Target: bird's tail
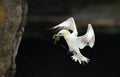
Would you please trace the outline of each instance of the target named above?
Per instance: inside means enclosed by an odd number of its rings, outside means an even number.
[[[91,60],[86,57],[82,55],[77,54],[73,54],[75,55],[71,56],[74,61],[77,62],[77,61],[81,64],[85,62],[86,63],[87,63]]]

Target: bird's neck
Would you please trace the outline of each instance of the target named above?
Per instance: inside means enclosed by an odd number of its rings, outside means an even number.
[[[71,38],[71,34],[64,36],[64,38],[66,41],[67,43],[70,39],[71,41],[72,36]]]

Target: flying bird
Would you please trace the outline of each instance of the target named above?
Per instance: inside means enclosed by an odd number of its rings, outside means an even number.
[[[80,64],[86,62],[84,63],[88,63],[90,59],[89,59],[81,54],[80,49],[82,49],[86,46],[90,46],[92,48],[94,46],[95,40],[95,35],[91,24],[88,24],[88,28],[86,33],[84,35],[80,36],[78,36],[78,33],[75,22],[73,17],[69,18],[65,21],[56,26],[53,27],[53,29],[56,29],[57,28],[61,30],[55,35],[59,36],[63,36],[66,41],[69,48],[69,53],[70,51],[73,55],[71,57],[76,63],[78,61]],[[72,32],[70,32],[71,29]]]

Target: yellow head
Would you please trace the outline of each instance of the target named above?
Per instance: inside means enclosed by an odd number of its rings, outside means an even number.
[[[70,35],[70,32],[68,31],[69,30],[63,29],[59,31],[57,35],[60,36],[66,36]]]

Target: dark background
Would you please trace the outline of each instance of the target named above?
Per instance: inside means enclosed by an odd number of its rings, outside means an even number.
[[[16,77],[119,77],[120,75],[120,45],[119,47],[120,39],[120,24],[116,22],[118,21],[120,20],[118,15],[115,13],[119,13],[119,10],[112,11],[111,15],[109,16],[109,9],[114,5],[118,8],[120,7],[120,1],[118,0],[33,0],[28,0],[28,9],[29,7],[28,15],[27,24],[25,28],[25,33],[24,31],[23,37],[19,50],[19,52],[16,58],[17,68]],[[78,62],[74,62],[70,57],[72,55],[65,52],[68,51],[59,45],[62,44],[66,46],[67,47],[65,40],[62,38],[60,42],[59,42],[55,45],[53,45],[54,40],[52,40],[52,36],[55,32],[54,31],[49,29],[49,28],[58,24],[65,20],[71,16],[74,17],[78,28],[79,34],[79,35],[83,35],[86,32],[87,28],[87,24],[90,23],[92,24],[95,32],[96,42],[95,40],[95,45],[92,49],[89,47],[85,47],[82,51],[81,49],[81,53],[90,59],[89,63],[84,65],[80,65]],[[97,7],[98,5],[102,7],[99,8],[108,10],[108,11],[100,11],[101,13],[96,12]],[[86,15],[86,17],[84,17],[81,13],[81,9],[87,9],[84,11]],[[88,7],[89,7],[93,6],[91,14],[89,14]],[[105,20],[114,19],[110,22],[115,22],[117,23],[111,24]],[[98,20],[100,19],[104,21],[105,22],[93,22]],[[91,16],[92,14],[97,16],[93,17]],[[102,8],[103,6],[108,7],[106,8]],[[80,16],[79,14],[80,11]]]

